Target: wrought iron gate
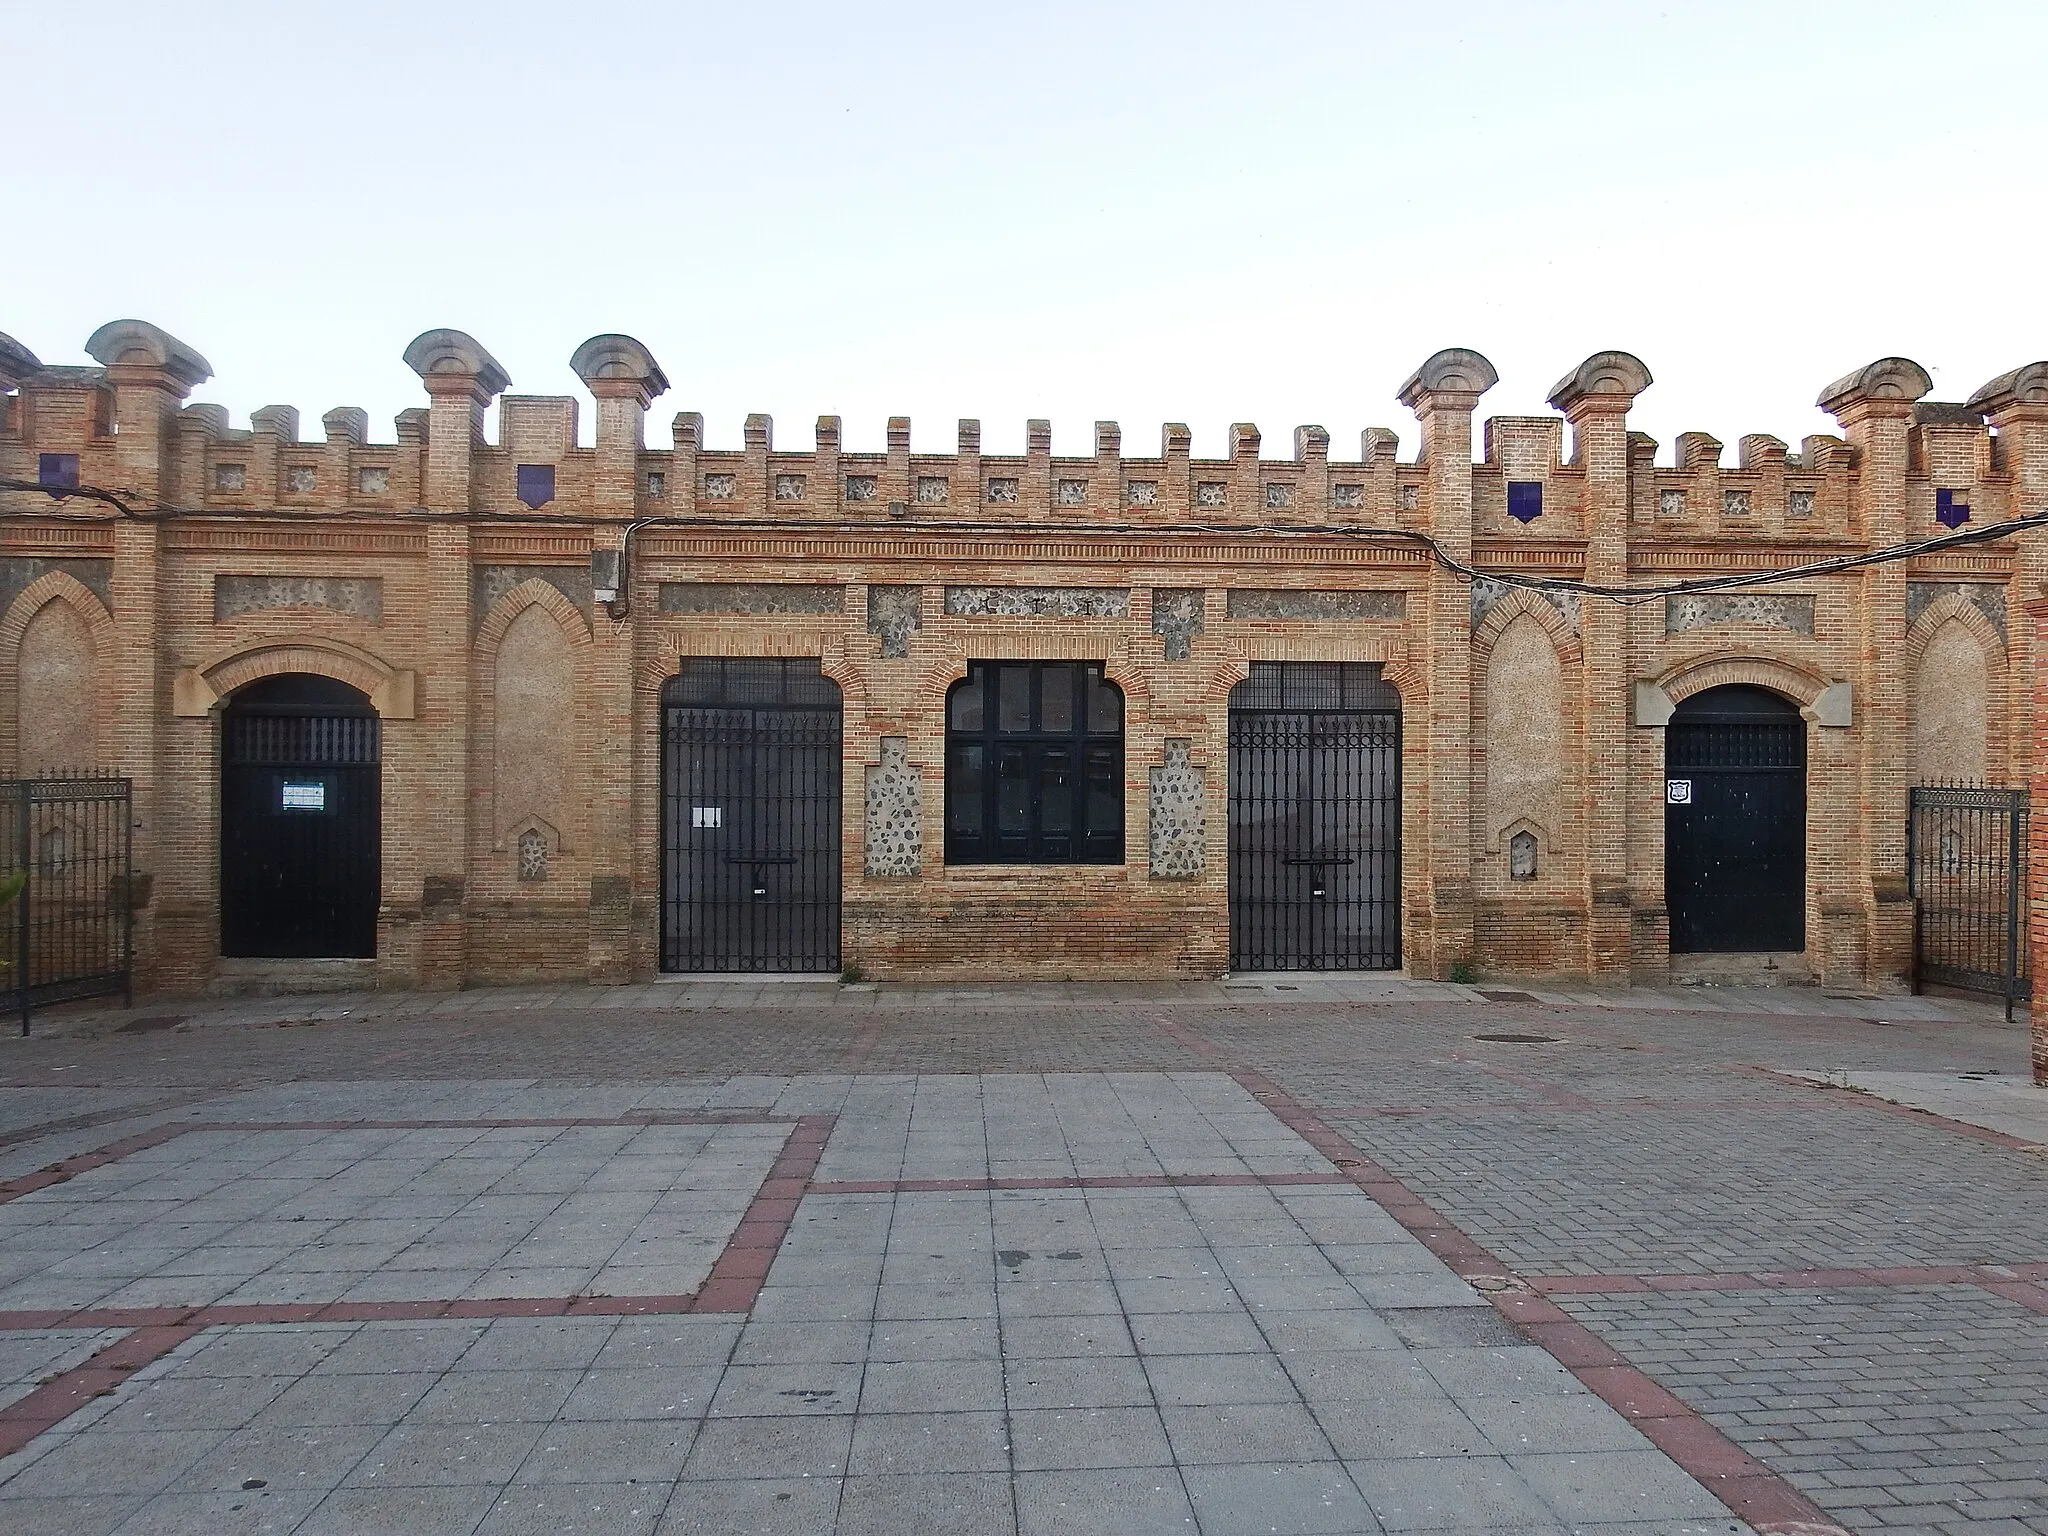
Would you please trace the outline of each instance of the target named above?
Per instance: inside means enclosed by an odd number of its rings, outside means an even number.
[[[840,830],[842,709],[838,686],[820,673],[816,658],[687,658],[663,692],[663,970],[686,972],[830,972],[839,967]]]
[[[2029,949],[2025,932],[2029,798],[2026,791],[1965,784],[1912,786],[1909,796],[1909,888],[1915,899],[1915,985],[1933,983],[2003,995],[2009,1019],[2014,1000],[2031,996]]]
[[[0,913],[7,935],[0,948],[23,1035],[28,1033],[33,1007],[117,993],[132,999],[132,858],[131,785],[126,778],[42,778],[0,781],[0,878],[26,880],[12,907]]]
[[[1233,688],[1228,704],[1228,872],[1231,970],[1391,969],[1400,965],[1400,695],[1382,679],[1378,663],[1253,663],[1250,677]]]
[[[221,784],[221,948],[225,956],[272,958],[364,958],[374,956],[381,891],[380,722],[365,695],[326,677],[290,673],[251,684],[233,697],[223,717]]]
[[[1684,699],[1666,727],[1666,894],[1672,953],[1800,951],[1805,947],[1806,723],[1791,703],[1761,688],[1729,684]]]

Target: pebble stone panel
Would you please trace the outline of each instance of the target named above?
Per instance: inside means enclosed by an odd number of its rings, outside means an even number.
[[[2003,584],[1990,582],[1916,582],[1908,581],[1906,623],[1911,626],[1929,606],[1950,594],[1960,595],[1987,618],[1996,628],[2002,638],[2007,638],[2006,590]]]
[[[663,582],[660,587],[660,611],[666,614],[712,615],[717,614],[778,615],[826,614],[843,612],[845,588],[840,585],[781,583],[757,583]]]
[[[1226,617],[1233,619],[1360,620],[1401,620],[1405,615],[1405,593],[1398,591],[1328,591],[1232,588],[1227,594]]]
[[[880,762],[866,768],[865,875],[874,878],[917,878],[922,870],[921,771],[909,762],[906,737],[883,737],[880,741]]]
[[[1811,596],[1787,596],[1752,594],[1667,596],[1665,618],[1666,634],[1675,634],[1719,624],[1749,624],[1812,636],[1815,632],[1815,599]]]
[[[1159,588],[1152,593],[1152,632],[1163,639],[1165,661],[1184,661],[1190,658],[1192,637],[1204,632],[1204,590]]]
[[[1207,863],[1203,809],[1205,771],[1190,764],[1191,739],[1166,739],[1163,764],[1150,769],[1150,877],[1157,879],[1192,879],[1201,876]]]
[[[8,557],[0,559],[0,613],[4,611],[32,583],[51,571],[61,571],[71,576],[89,589],[111,610],[111,559],[71,558]]]
[[[1501,582],[1480,578],[1474,580],[1471,587],[1471,624],[1476,631],[1493,607],[1514,589]],[[1554,608],[1576,633],[1579,627],[1582,601],[1581,594],[1573,592],[1544,591],[1538,594]]]
[[[250,612],[283,608],[324,608],[373,625],[382,623],[382,578],[306,577],[223,575],[214,577],[214,622],[221,623]]]
[[[921,627],[920,605],[922,588],[916,585],[869,585],[868,590],[867,629],[881,639],[882,658],[899,659],[909,656],[910,635]]]
[[[567,598],[588,621],[592,613],[593,595],[587,563],[571,566],[549,567],[504,565],[481,565],[474,568],[472,582],[472,623],[479,626],[499,599],[527,580],[536,579],[553,586]]]
[[[1006,617],[1127,618],[1130,594],[1127,589],[1024,587],[947,586],[945,593],[945,613],[957,617]]]

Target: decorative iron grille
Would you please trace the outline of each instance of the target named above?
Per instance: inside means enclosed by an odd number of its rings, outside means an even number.
[[[2031,997],[2029,950],[2024,931],[2029,807],[2027,791],[1968,784],[1912,786],[1909,799],[1909,888],[1915,899],[1915,986],[1930,983],[2002,995],[2010,1019],[2014,1001]]]
[[[839,969],[839,937],[842,710],[838,686],[820,673],[816,658],[687,658],[663,694],[663,901],[662,968],[682,972],[813,972]]]
[[[0,914],[6,933],[0,952],[23,1034],[28,1034],[34,1007],[116,993],[132,1001],[133,908],[131,786],[127,778],[44,778],[0,781],[0,877],[26,876],[24,885],[12,908]]]
[[[1389,970],[1400,965],[1400,698],[1375,663],[1253,663],[1250,676],[1233,689],[1229,701],[1229,853],[1230,965],[1233,970]]]

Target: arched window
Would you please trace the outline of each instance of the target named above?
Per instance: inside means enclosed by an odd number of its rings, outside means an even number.
[[[1124,856],[1123,696],[1098,663],[975,662],[947,695],[946,856],[947,863],[1122,863]]]

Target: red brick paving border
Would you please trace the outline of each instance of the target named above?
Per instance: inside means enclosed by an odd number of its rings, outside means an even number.
[[[1518,1289],[1511,1267],[1438,1213],[1394,1175],[1270,1079],[1186,1027],[1161,1016],[1155,1025],[1184,1049],[1215,1064],[1300,1137],[1339,1168],[1351,1170],[1350,1180],[1455,1272],[1475,1285],[1510,1323],[1547,1352],[1739,1517],[1765,1536],[1849,1536],[1845,1530],[1789,1482],[1735,1444],[1716,1427],[1545,1297]]]
[[[139,1134],[0,1187],[0,1202],[43,1188],[187,1133],[206,1130],[263,1131],[376,1129],[503,1128],[701,1124],[791,1124],[783,1148],[699,1290],[693,1294],[274,1304],[218,1304],[190,1307],[44,1309],[0,1312],[0,1331],[123,1328],[133,1330],[80,1365],[53,1377],[13,1404],[0,1407],[0,1457],[10,1455],[204,1329],[233,1325],[532,1317],[628,1316],[750,1312],[817,1166],[837,1117],[829,1115],[791,1117],[735,1112],[634,1115],[614,1118],[213,1123],[178,1124]]]

